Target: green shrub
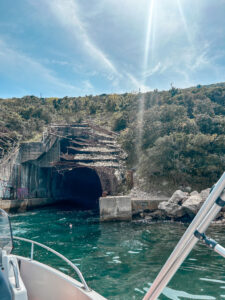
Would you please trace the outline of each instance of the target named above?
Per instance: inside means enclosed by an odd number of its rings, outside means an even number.
[[[135,94],[125,93],[121,95],[113,94],[96,96],[53,98],[40,99],[34,96],[26,96],[22,98],[0,99],[0,130],[7,130],[9,137],[6,141],[0,140],[0,147],[5,151],[10,151],[12,144],[20,138],[24,141],[32,139],[40,134],[46,124],[53,122],[79,122],[86,121],[101,124],[119,133],[119,142],[128,155],[127,162],[130,168],[135,167],[140,175],[150,184],[152,179],[160,177],[173,181],[176,185],[188,183],[197,182],[203,186],[207,186],[217,179],[225,169],[225,156],[224,152],[225,146],[225,84],[205,86],[199,86],[181,90],[173,87],[168,91],[160,91],[156,90],[152,92]],[[142,125],[139,117],[140,99],[142,99],[144,106]],[[12,142],[10,142],[10,134],[12,134]]]

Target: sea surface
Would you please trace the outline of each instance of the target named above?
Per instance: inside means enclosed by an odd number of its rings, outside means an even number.
[[[27,212],[10,215],[14,235],[20,236],[38,241],[60,252],[68,258],[79,267],[90,287],[108,299],[121,300],[142,299],[154,279],[185,230],[186,225],[178,223],[156,223],[148,224],[141,222],[120,222],[100,223],[98,215],[91,211],[77,211],[71,208],[55,207],[50,207]],[[203,245],[198,244],[165,289],[159,299],[202,299],[206,300],[217,299],[225,299],[225,260]],[[52,266],[72,276],[74,275],[70,268],[58,258],[35,246],[35,258]],[[222,225],[212,225],[207,234],[225,246],[225,231]],[[30,248],[25,243],[14,241],[14,254],[29,255]]]

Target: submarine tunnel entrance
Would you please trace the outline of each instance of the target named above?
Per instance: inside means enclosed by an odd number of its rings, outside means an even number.
[[[99,198],[102,194],[102,188],[101,184],[100,179],[95,169],[84,167],[79,167],[71,170],[65,171],[62,173],[54,172],[52,180],[52,197],[63,203],[69,203],[69,205],[73,205],[75,207],[83,209],[99,209]]]

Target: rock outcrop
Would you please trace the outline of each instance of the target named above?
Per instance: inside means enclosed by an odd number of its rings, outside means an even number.
[[[175,191],[171,198],[167,201],[161,202],[157,208],[163,212],[165,217],[173,219],[183,219],[181,218],[191,219],[196,215],[203,203],[206,199],[210,193],[210,189],[209,188],[204,190],[199,193],[196,191],[191,192],[190,194],[186,192],[184,192],[180,190]]]
[[[173,203],[180,205],[188,198],[188,193],[186,192],[180,191],[182,190],[179,190],[175,191],[171,198],[170,198],[168,202]]]
[[[192,218],[193,217],[196,215],[203,202],[204,202],[201,196],[198,192],[196,192],[189,196],[188,198],[182,205],[182,206],[187,214]]]
[[[185,211],[183,207],[182,206],[172,202],[166,201],[168,202],[164,201],[166,202],[161,202],[158,207],[159,209],[163,211],[166,215],[167,216],[171,218],[180,218],[184,216],[185,215]]]

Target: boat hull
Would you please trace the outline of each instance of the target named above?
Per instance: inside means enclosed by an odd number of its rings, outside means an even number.
[[[67,275],[55,269],[48,266],[37,261],[28,259],[20,256],[16,256],[20,269],[20,274],[25,285],[27,290],[29,300],[75,300],[106,300],[106,299],[94,291],[85,291],[81,283]]]

